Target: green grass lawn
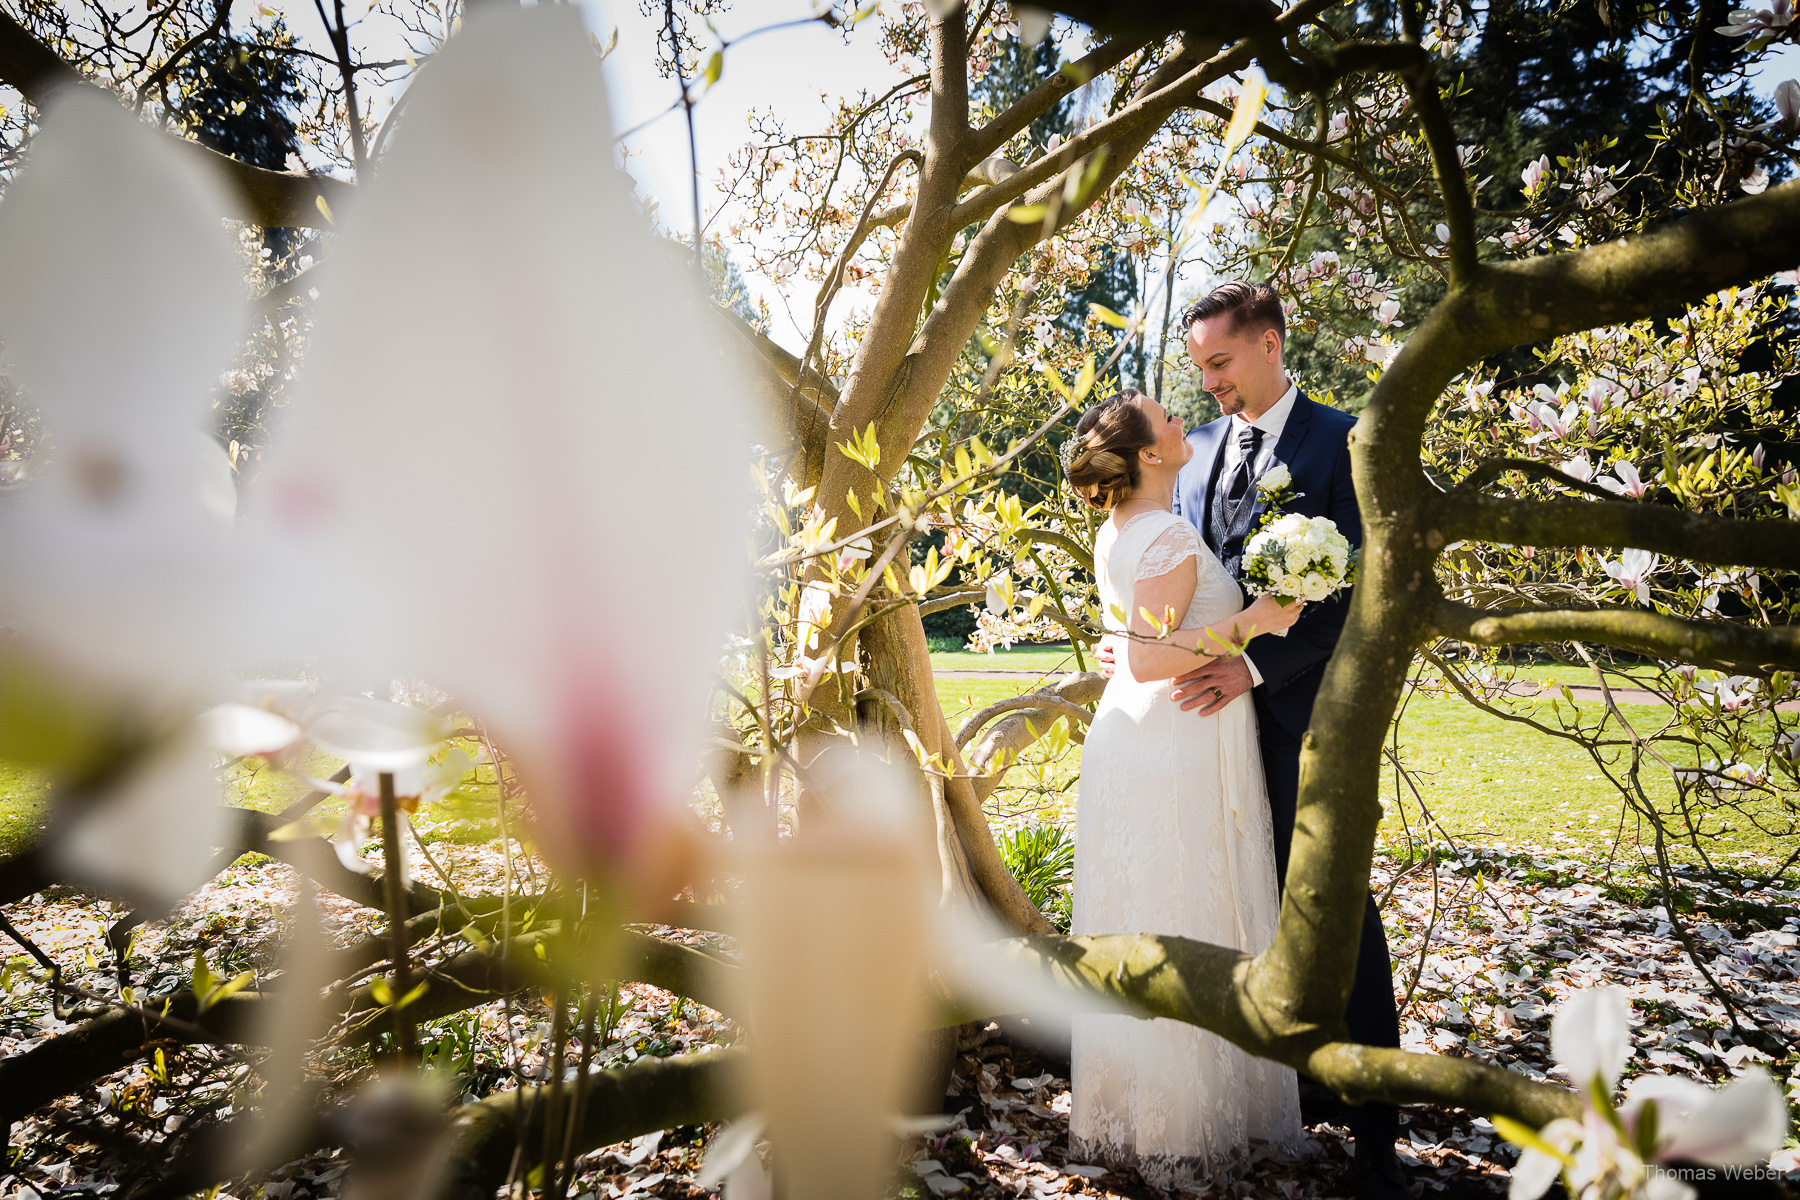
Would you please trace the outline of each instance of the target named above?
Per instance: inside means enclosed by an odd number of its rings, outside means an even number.
[[[40,773],[0,760],[0,854],[10,856],[24,850],[41,835],[46,825],[48,810],[45,781]]]
[[[1420,830],[1427,811],[1450,837],[1475,843],[1499,842],[1561,848],[1589,855],[1608,855],[1619,836],[1623,801],[1581,747],[1481,712],[1456,698],[1414,698],[1400,729],[1399,758],[1413,777],[1418,795],[1390,769],[1383,772],[1382,796],[1387,813],[1382,826],[1383,840],[1397,849],[1405,846],[1407,829]],[[1029,679],[938,679],[937,690],[953,729],[974,709],[1031,689]],[[1735,817],[1727,817],[1728,828],[1707,844],[1721,851],[1782,852],[1782,843]],[[1031,800],[1047,800],[1028,759],[1014,771],[1027,786],[1021,795],[1008,795],[1013,777],[997,797],[1002,816]],[[1647,789],[1660,806],[1674,802],[1675,789],[1666,776],[1654,778],[1646,771]],[[1080,749],[1077,745],[1053,765],[1059,782],[1078,772]],[[1639,830],[1629,821],[1619,842],[1620,853],[1634,857]],[[1624,706],[1628,716],[1641,716],[1648,727],[1665,710],[1659,706]],[[1540,719],[1554,727],[1549,699],[1535,703]],[[1073,787],[1063,792],[1064,818],[1072,815]]]
[[[1418,829],[1425,816],[1419,802],[1452,838],[1557,847],[1601,855],[1612,849],[1624,807],[1583,749],[1480,712],[1454,698],[1414,698],[1401,729],[1398,757],[1413,775],[1419,794],[1384,770],[1382,790],[1387,812],[1382,834],[1393,846],[1403,846],[1406,828]],[[1072,817],[1081,747],[1072,745],[1059,755],[1034,751],[1009,773],[1007,785],[995,798],[995,815],[1002,823]],[[421,816],[420,832],[429,841],[476,842],[497,836],[491,767],[471,774],[461,795]],[[48,812],[42,776],[0,761],[0,855],[20,852],[41,834]],[[953,729],[973,710],[1032,689],[1035,679],[1021,678],[937,679],[937,691]],[[306,789],[301,780],[263,765],[244,765],[233,772],[241,803],[268,812],[279,811]],[[932,656],[956,667],[969,660],[1034,670],[1052,670],[1069,657],[1067,647],[1034,647],[986,656],[938,652]],[[1760,832],[1740,817],[1730,815],[1714,841],[1719,849],[1779,853],[1785,841]],[[1584,674],[1574,667],[1530,666],[1518,671],[1520,678],[1582,682]],[[1674,800],[1674,786],[1665,778],[1646,774],[1652,796],[1662,805]],[[342,803],[329,800],[314,811],[323,823],[335,823]],[[1625,706],[1651,727],[1666,708]],[[307,764],[308,773],[327,775],[337,764],[323,760]],[[1627,825],[1621,848],[1629,851],[1638,837],[1635,825]],[[1547,715],[1549,700],[1536,703]]]
[[[930,659],[935,670],[1022,670],[1046,672],[1078,670],[1076,658],[1069,643],[1043,645],[1020,644],[1009,650],[996,648],[992,654],[975,653],[963,649],[960,641],[948,638],[932,638]],[[1087,669],[1093,669],[1093,657],[1085,651]]]

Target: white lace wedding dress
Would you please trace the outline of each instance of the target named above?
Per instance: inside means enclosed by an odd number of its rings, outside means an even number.
[[[1265,947],[1275,933],[1278,911],[1271,824],[1252,701],[1246,694],[1208,718],[1179,710],[1168,681],[1138,682],[1121,660],[1087,733],[1079,786],[1072,932],[1173,934],[1255,952]],[[1135,1167],[1154,1187],[1177,1188],[1236,1171],[1250,1159],[1253,1141],[1284,1155],[1298,1151],[1302,1138],[1295,1072],[1248,1055],[1217,1036],[1183,1022],[1084,1014],[1074,1019],[1070,1161]],[[1238,586],[1185,520],[1164,511],[1133,516],[1116,534],[1110,520],[1096,538],[1095,560],[1102,611],[1135,613],[1135,582],[1165,574],[1190,555],[1198,558],[1198,584],[1181,628],[1195,628],[1229,617],[1243,607]]]

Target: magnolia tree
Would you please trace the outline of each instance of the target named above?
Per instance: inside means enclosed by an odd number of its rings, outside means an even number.
[[[1780,1099],[1766,1079],[1732,1094],[1761,1120],[1736,1142],[1683,1133],[1692,1096],[1643,1121],[1645,1095],[1613,1103],[1611,1059],[1581,1092],[1473,1061],[1354,1046],[1341,1022],[1377,826],[1383,737],[1419,656],[1482,700],[1468,648],[1514,643],[1609,647],[1695,667],[1667,674],[1680,728],[1632,732],[1623,787],[1665,759],[1716,794],[1788,779],[1778,716],[1796,663],[1784,573],[1800,562],[1794,488],[1768,456],[1711,428],[1720,391],[1765,423],[1787,350],[1746,379],[1737,360],[1778,301],[1763,281],[1800,261],[1800,192],[1755,176],[1747,114],[1722,131],[1679,195],[1690,212],[1632,210],[1629,171],[1536,161],[1517,207],[1478,206],[1477,150],[1458,144],[1452,58],[1473,17],[1403,5],[1394,28],[1359,28],[1327,1],[1238,6],[1065,5],[1072,55],[1015,92],[998,94],[985,69],[1050,28],[1045,13],[992,5],[828,12],[821,19],[873,23],[895,67],[893,84],[846,104],[824,130],[753,121],[751,143],[729,164],[733,207],[756,267],[819,287],[798,356],[733,312],[708,312],[719,360],[683,353],[710,441],[674,438],[645,396],[664,393],[661,337],[694,324],[691,253],[648,239],[595,131],[607,131],[592,48],[567,12],[473,14],[466,31],[430,6],[382,11],[413,39],[404,62],[366,61],[341,10],[319,9],[333,50],[287,171],[231,158],[182,138],[181,62],[228,31],[178,5],[143,30],[57,11],[0,17],[0,78],[26,100],[12,119],[34,136],[2,203],[9,278],[30,279],[50,303],[6,305],[1,322],[34,441],[26,488],[10,495],[0,750],[57,776],[57,835],[0,869],[0,895],[72,878],[144,906],[119,926],[120,980],[73,1038],[0,1062],[12,1118],[115,1068],[160,1038],[269,1045],[263,1106],[192,1142],[167,1178],[197,1187],[330,1138],[303,1070],[309,1043],[368,1045],[384,1037],[404,1062],[418,1023],[547,984],[556,995],[559,1047],[607,1005],[606,979],[650,982],[750,1019],[758,1053],[682,1056],[617,1072],[594,1071],[466,1106],[446,1133],[448,1172],[418,1186],[485,1195],[535,1162],[554,1191],[580,1150],[675,1124],[760,1112],[721,1142],[715,1173],[760,1171],[748,1149],[766,1124],[790,1187],[822,1195],[872,1189],[922,1031],[979,1014],[1079,1004],[1122,1006],[1211,1028],[1356,1100],[1435,1101],[1514,1121],[1520,1139],[1559,1164],[1581,1141],[1606,1167],[1570,1173],[1597,1194],[1642,1187],[1645,1163],[1685,1155],[1734,1162],[1775,1147]],[[1336,337],[1373,372],[1352,444],[1365,540],[1352,614],[1306,740],[1299,815],[1279,933],[1256,956],[1147,932],[1063,938],[1007,872],[983,807],[1046,733],[1077,739],[1102,680],[1084,671],[950,727],[934,689],[922,618],[934,609],[981,601],[986,637],[1050,624],[1081,644],[1094,638],[1090,517],[1058,490],[1042,440],[1169,311],[1167,275],[1134,312],[1069,304],[1099,258],[1136,254],[1144,265],[1188,255],[1218,186],[1249,216],[1220,265],[1241,264],[1285,286],[1296,320]],[[245,849],[285,857],[315,882],[387,912],[388,931],[341,954],[310,955],[304,903],[287,987],[259,991],[197,973],[191,986],[151,999],[130,991],[124,934]],[[409,872],[402,817],[461,772],[446,733],[468,738],[507,798],[525,794],[550,887],[495,897],[433,887],[427,862]],[[308,743],[345,761],[343,841],[379,816],[387,870],[371,878],[299,823],[317,793],[277,818],[221,811],[206,789],[207,751],[276,760]],[[194,442],[212,380],[292,414],[280,437],[255,422],[218,447]],[[698,103],[731,50],[666,6],[666,66]],[[741,545],[736,490],[754,435],[759,523],[742,595],[720,595],[715,568]],[[743,966],[620,927],[630,919],[742,933]],[[450,729],[360,693],[397,676],[449,691]],[[730,840],[683,825],[698,753]],[[239,692],[231,674],[311,656],[317,693],[262,680]],[[868,1086],[836,1088],[834,1030],[869,1047]],[[242,222],[237,263],[260,286],[248,315],[216,218]],[[251,475],[239,524],[213,480]],[[848,281],[876,297],[867,314],[836,322]],[[1564,729],[1615,763],[1617,730]],[[1496,356],[1532,345],[1540,379]],[[257,52],[320,57],[270,33]],[[465,927],[473,948],[414,948]],[[258,229],[328,230],[271,246]],[[704,745],[677,735],[707,705]],[[399,87],[378,119],[371,80]],[[1033,127],[1051,112],[1075,113],[1062,133]]]

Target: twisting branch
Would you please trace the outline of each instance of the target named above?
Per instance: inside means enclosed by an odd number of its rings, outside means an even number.
[[[1237,951],[1176,936],[1137,934],[1076,937],[1034,936],[993,944],[989,950],[1021,967],[1035,970],[1060,989],[1153,1016],[1181,1021],[1208,1029],[1251,1053],[1299,1068],[1354,1102],[1376,1099],[1402,1103],[1426,1101],[1457,1106],[1488,1115],[1505,1115],[1539,1128],[1557,1117],[1579,1114],[1580,1102],[1573,1092],[1469,1059],[1437,1056],[1352,1044],[1339,1040],[1341,1030],[1281,1024],[1286,1015],[1271,995],[1256,996],[1250,958]]]
[[[1010,766],[1018,761],[1025,750],[1047,733],[1061,713],[1048,706],[1033,705],[1010,713],[989,727],[986,734],[967,757],[970,768],[980,773],[972,782],[975,795],[983,802],[997,790]],[[1095,703],[1100,699],[1106,684],[1105,676],[1097,672],[1071,673],[1050,686],[1020,699],[1034,699],[1046,696],[1053,697],[1068,705],[1077,706]]]
[[[1445,541],[1471,540],[1546,547],[1633,547],[1706,564],[1781,570],[1800,570],[1800,522],[1781,519],[1738,520],[1702,515],[1659,505],[1611,499],[1595,502],[1567,499],[1517,500],[1468,495],[1460,488],[1442,499],[1440,533]]]
[[[1127,57],[1148,43],[1142,40],[1114,38],[1095,48],[1082,58],[1062,65],[1058,72],[1038,84],[1012,105],[973,133],[966,149],[971,160],[983,160],[1001,150],[1008,142],[1072,91],[1123,62]]]
[[[1047,690],[1000,701],[983,708],[965,720],[955,733],[955,743],[960,751],[990,721],[1004,713],[1030,709],[1027,716],[1050,717],[1052,722],[1058,717],[1067,717],[1073,728],[1084,728],[1092,722],[1093,715],[1086,709]]]
[[[1800,626],[1777,626],[1761,629],[1728,620],[1691,621],[1639,609],[1610,608],[1585,610],[1560,608],[1487,610],[1443,599],[1433,608],[1433,623],[1438,634],[1473,644],[1489,646],[1523,642],[1591,642],[1702,665],[1751,670],[1762,668],[1800,669]]]
[[[218,35],[227,25],[231,9],[231,0],[218,0],[215,17],[212,22],[174,51],[169,56],[137,89],[134,108],[140,112],[147,99],[161,86],[198,46]]]
[[[223,215],[268,227],[318,227],[326,223],[318,205],[321,199],[334,208],[348,200],[354,185],[322,176],[273,171],[251,165],[185,139],[170,135],[178,146],[209,171],[221,175],[230,186],[235,202]],[[95,87],[5,11],[0,11],[0,83],[16,88],[32,105],[42,109],[57,89],[70,86]]]
[[[1449,276],[1452,287],[1467,283],[1477,267],[1478,249],[1472,201],[1454,130],[1446,114],[1436,82],[1431,56],[1413,42],[1414,61],[1398,71],[1418,114],[1420,125],[1434,168],[1449,233]]]

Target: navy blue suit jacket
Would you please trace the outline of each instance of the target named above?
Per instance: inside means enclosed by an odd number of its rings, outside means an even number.
[[[1287,511],[1330,518],[1354,546],[1361,546],[1362,530],[1352,479],[1347,437],[1356,419],[1300,394],[1274,448],[1272,462],[1287,465],[1297,497]],[[1295,740],[1306,731],[1326,664],[1337,643],[1348,613],[1348,588],[1328,601],[1310,604],[1285,638],[1267,635],[1254,638],[1246,650],[1264,679],[1260,689],[1267,708]],[[1201,538],[1212,550],[1208,504],[1219,483],[1226,439],[1233,436],[1232,418],[1222,417],[1188,434],[1195,453],[1177,481],[1176,510],[1199,530]]]

